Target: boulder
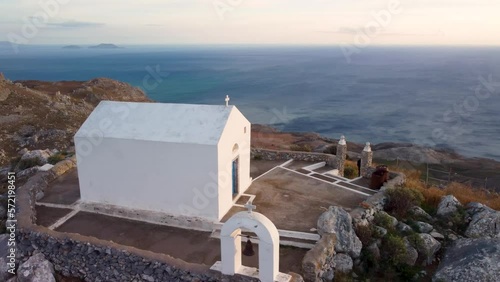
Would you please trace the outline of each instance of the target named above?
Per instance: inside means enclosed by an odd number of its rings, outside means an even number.
[[[374,226],[374,229],[373,229],[376,234],[376,237],[380,238],[384,237],[387,233],[388,232],[387,229],[384,228],[379,226]]]
[[[410,243],[409,241],[405,236],[404,240],[406,248],[406,254],[403,259],[403,262],[408,265],[412,266],[415,265],[416,262],[418,258],[418,252]]]
[[[433,231],[429,233],[433,238],[440,240],[444,240],[445,238],[446,237],[442,234],[438,232],[434,231]]]
[[[384,211],[380,211],[378,212],[379,216],[380,216],[384,218],[388,218],[389,220],[389,225],[392,227],[396,227],[398,223],[398,220],[394,217],[390,215]]]
[[[54,268],[52,264],[46,259],[42,253],[38,253],[29,258],[27,261],[20,265],[17,272],[18,282],[55,282],[54,273]]]
[[[321,277],[330,270],[329,264],[331,259],[335,254],[334,248],[336,240],[335,235],[331,234],[324,234],[311,250],[308,251],[305,255],[302,262],[302,271],[303,277],[305,281],[316,281]]]
[[[434,228],[431,224],[424,222],[420,221],[416,221],[415,224],[418,230],[415,231],[422,233],[427,233],[431,232]]]
[[[328,211],[324,212],[318,219],[318,233],[323,236],[325,234],[335,234],[337,239],[335,246],[335,251],[349,254],[352,258],[356,258],[360,256],[362,245],[354,230],[351,215],[343,209],[335,206],[331,206]]]
[[[500,238],[493,239],[487,238],[480,238],[478,239],[460,239],[454,242],[452,246],[448,248],[432,280],[436,281],[485,282],[496,282],[500,276]]]
[[[500,238],[500,212],[492,209],[486,206],[476,203],[472,203],[467,206],[467,211],[472,217],[471,221],[466,231],[465,232],[465,236],[472,238],[486,237],[493,238]]]
[[[7,262],[6,258],[2,257],[0,257],[0,281],[6,281],[10,278],[8,277],[13,277],[11,276],[13,275],[8,272],[9,268],[8,264],[7,266]]]
[[[351,257],[345,254],[336,254],[333,260],[333,264],[335,271],[343,272],[344,273],[348,273],[352,271],[353,267],[353,261]]]
[[[419,254],[420,255],[425,259],[425,263],[428,265],[432,263],[434,259],[434,257],[436,253],[440,248],[441,247],[441,243],[439,242],[430,235],[429,234],[421,233],[422,234],[418,234],[418,235],[422,241],[422,243],[417,246],[417,250]]]
[[[396,227],[399,232],[404,233],[409,233],[413,232],[413,229],[408,225],[402,222],[398,222],[398,225]]]
[[[373,257],[376,260],[380,259],[380,250],[377,244],[378,243],[373,243],[366,248],[366,249]]]
[[[417,206],[413,206],[409,211],[410,214],[419,218],[421,218],[430,221],[433,219],[430,215],[421,208]]]
[[[438,216],[447,216],[457,212],[458,208],[462,206],[460,202],[452,195],[448,195],[442,197],[440,202],[438,206],[437,213]]]

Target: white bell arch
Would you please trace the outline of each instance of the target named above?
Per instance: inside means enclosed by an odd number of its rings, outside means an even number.
[[[260,213],[252,212],[249,206],[249,211],[245,211],[237,213],[230,218],[222,227],[221,232],[221,259],[222,265],[221,270],[223,274],[229,275],[233,275],[239,271],[242,267],[241,256],[242,249],[241,240],[241,228],[255,233],[258,236],[259,242],[258,246],[259,250],[259,279],[263,282],[273,282],[278,278],[279,272],[279,234],[275,225],[266,217]]]

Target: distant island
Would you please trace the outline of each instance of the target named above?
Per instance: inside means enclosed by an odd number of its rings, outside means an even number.
[[[121,48],[113,44],[100,44],[95,46],[91,46],[88,48],[95,49],[117,49]]]
[[[64,49],[80,49],[83,47],[76,45],[70,45],[62,47]]]

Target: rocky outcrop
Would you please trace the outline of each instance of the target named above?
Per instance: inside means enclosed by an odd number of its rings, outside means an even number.
[[[479,239],[459,239],[447,250],[439,267],[433,278],[433,281],[460,282],[496,282],[500,276],[500,238],[493,239],[481,238]]]
[[[442,197],[440,202],[438,206],[437,215],[440,216],[447,216],[456,212],[457,212],[458,208],[462,206],[460,202],[452,195],[448,195]]]
[[[436,252],[441,248],[441,243],[440,243],[430,235],[428,234],[423,233],[417,235],[421,238],[421,243],[417,246],[417,250],[420,256],[424,258],[426,264],[428,265],[432,263],[435,257]]]
[[[347,253],[353,258],[358,258],[361,251],[362,245],[353,228],[351,215],[342,208],[331,206],[328,211],[323,213],[318,220],[318,232],[320,235],[331,234],[335,234],[337,238],[335,246],[335,251],[339,253]]]
[[[54,268],[52,264],[46,259],[42,253],[38,253],[29,258],[28,260],[19,266],[17,273],[17,282],[55,282],[54,273]]]
[[[479,203],[471,203],[467,205],[467,212],[472,218],[466,231],[465,232],[465,236],[472,238],[486,237],[491,238],[500,238],[500,212],[492,209],[486,206]]]

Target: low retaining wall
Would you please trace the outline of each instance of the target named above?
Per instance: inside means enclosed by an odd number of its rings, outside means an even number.
[[[18,263],[25,260],[36,251],[43,253],[47,259],[53,263],[56,270],[66,276],[77,277],[91,282],[104,281],[210,281],[259,281],[256,279],[237,275],[233,276],[226,276],[209,269],[209,266],[189,263],[169,256],[122,245],[99,239],[78,234],[57,232],[36,224],[35,196],[39,191],[43,192],[50,182],[76,165],[75,160],[71,159],[59,163],[50,172],[39,172],[28,180],[26,184],[17,189],[17,203],[18,208],[17,219],[17,257]]]
[[[303,276],[304,280],[308,282],[325,281],[330,281],[334,271],[333,266],[333,260],[335,253],[334,247],[336,243],[336,236],[333,234],[324,234],[311,250],[308,251],[305,256],[302,263],[303,272]]]
[[[318,162],[326,162],[330,166],[336,169],[337,165],[337,158],[335,155],[320,153],[309,152],[289,151],[278,151],[272,150],[251,148],[251,157],[254,159],[260,159],[272,161],[277,160],[282,160],[284,161],[292,159],[299,161]]]
[[[380,190],[375,194],[371,196],[361,203],[360,206],[352,210],[350,214],[353,220],[353,226],[362,225],[366,225],[373,220],[374,214],[378,212],[383,210],[386,201],[385,190],[392,188],[399,187],[405,183],[406,177],[403,173],[391,172],[389,173],[390,180],[384,183]],[[370,175],[376,169],[372,168],[368,170]]]

